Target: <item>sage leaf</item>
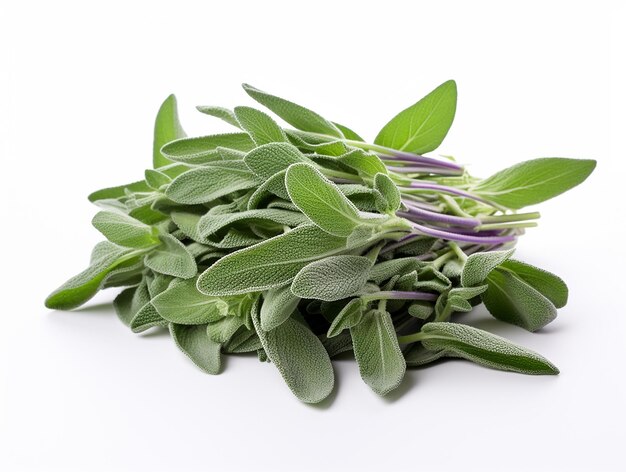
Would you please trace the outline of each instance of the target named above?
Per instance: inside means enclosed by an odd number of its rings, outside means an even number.
[[[244,160],[249,169],[253,171],[257,176],[264,180],[269,179],[279,172],[287,169],[291,164],[303,162],[311,163],[310,159],[306,158],[296,147],[288,143],[268,143],[260,146],[252,150],[245,156]]]
[[[300,130],[324,134],[341,138],[345,137],[334,124],[312,111],[294,103],[262,91],[247,84],[242,85],[247,94],[255,100],[269,109],[288,123]]]
[[[561,194],[583,182],[595,169],[596,161],[590,160],[559,158],[540,158],[523,162],[503,170],[480,182],[472,188],[472,192],[490,201],[511,209],[518,209],[545,201]]]
[[[261,327],[258,313],[253,312],[254,326],[265,351],[268,357],[277,368],[287,384],[297,398],[306,403],[317,403],[323,400],[332,392],[334,385],[334,374],[331,362],[327,352],[319,339],[312,333],[310,329],[293,318],[289,318],[281,324],[270,331],[264,331]]]
[[[444,349],[448,355],[464,358],[488,367],[527,374],[559,374],[558,369],[546,359],[532,351],[512,343],[501,337],[473,327],[457,323],[438,323],[425,324],[421,330],[427,337],[421,342],[428,350],[439,350]]]
[[[139,333],[151,328],[167,326],[168,322],[161,317],[152,303],[148,302],[139,309],[132,319],[130,323],[131,330],[135,333]]]
[[[197,267],[194,258],[188,251],[184,245],[171,235],[167,234],[160,236],[161,245],[152,250],[145,258],[144,264],[155,272],[185,279],[193,278],[197,272]]]
[[[442,84],[412,106],[404,110],[397,115],[383,127],[375,139],[373,143],[394,149],[421,154],[435,150],[441,143],[447,134],[453,122],[456,110],[457,94],[456,82],[450,80]]]
[[[207,326],[207,334],[210,339],[217,343],[224,344],[230,341],[230,340],[240,327],[243,326],[243,320],[236,316],[225,316],[216,321],[210,322]]]
[[[557,314],[556,309],[551,301],[513,272],[502,270],[498,268],[491,272],[487,278],[488,288],[481,296],[486,307],[495,318],[521,327],[529,331],[536,331],[555,319]]]
[[[289,283],[304,266],[313,261],[339,252],[345,249],[346,239],[329,235],[313,225],[302,225],[289,232],[225,256],[201,274],[198,280],[198,289],[208,295],[221,296],[266,290]]]
[[[188,326],[171,323],[169,326],[171,335],[179,349],[189,357],[200,369],[209,374],[215,375],[220,373],[221,367],[221,345],[213,341],[208,337],[205,326],[201,325]]]
[[[500,265],[500,270],[511,271],[517,277],[521,279],[551,301],[557,308],[562,308],[567,304],[568,294],[568,288],[561,278],[545,270],[517,260],[509,259]]]
[[[178,281],[170,285],[171,286],[151,300],[153,304],[161,316],[165,319],[176,324],[193,325],[211,323],[219,320],[227,314],[229,310],[229,306],[227,302],[220,298],[207,296],[200,292],[196,286],[197,278]]]
[[[234,112],[226,108],[217,106],[197,106],[196,109],[202,113],[211,116],[216,117],[222,120],[227,123],[239,128],[241,127],[235,116]]]
[[[234,109],[235,115],[237,120],[241,126],[250,136],[257,146],[275,142],[288,142],[287,137],[283,130],[279,127],[273,119],[266,114],[253,108],[241,106]]]
[[[407,367],[419,367],[437,361],[446,355],[446,351],[444,349],[436,350],[435,349],[431,350],[426,349],[422,344],[414,342],[404,354]]]
[[[292,202],[314,223],[323,230],[331,235],[347,237],[351,234],[354,228],[363,222],[356,207],[344,196],[336,185],[328,180],[315,168],[307,164],[293,164],[288,168],[285,179],[286,187]]]
[[[153,165],[155,169],[172,163],[161,153],[161,148],[169,142],[186,136],[186,135],[180,123],[178,115],[176,97],[172,94],[164,101],[159,110],[155,122],[154,130],[153,153]]]
[[[368,277],[368,272],[372,265],[372,261],[367,257],[348,255],[338,255],[328,257],[311,263],[302,268],[295,277],[291,286],[291,290],[297,297],[316,299],[327,301],[334,301],[349,297],[359,293],[367,281]]]
[[[464,265],[461,277],[461,284],[465,287],[469,287],[481,285],[493,269],[511,257],[514,249],[504,251],[494,251],[481,253],[477,253],[470,255]]]
[[[246,227],[253,225],[272,230],[282,229],[286,226],[294,227],[309,221],[306,217],[298,212],[276,209],[260,209],[258,210],[249,210],[236,213],[223,214],[213,215],[208,213],[199,220],[197,229],[202,238],[206,238],[222,230],[228,226],[236,224]]]
[[[172,179],[166,174],[157,170],[151,169],[147,169],[144,173],[145,180],[148,185],[154,190],[158,190],[162,187],[168,185]]]
[[[92,221],[93,226],[105,236],[110,241],[121,246],[133,248],[143,248],[152,246],[159,243],[157,230],[127,215],[109,211],[101,211],[95,215]]]
[[[381,198],[375,198],[377,210],[381,213],[394,214],[401,207],[401,194],[394,182],[386,174],[380,173],[376,173],[374,180],[374,189],[377,191]]]
[[[327,337],[330,338],[336,337],[346,329],[352,328],[360,323],[363,317],[363,313],[367,304],[363,302],[360,298],[354,298],[347,303],[334,319],[328,330]]]
[[[295,310],[300,300],[300,298],[292,293],[290,285],[276,288],[269,290],[264,294],[263,303],[260,309],[260,326],[265,331],[269,331],[279,326],[287,319],[288,319]]]
[[[362,320],[350,330],[353,344],[353,348],[361,376],[367,385],[375,392],[380,395],[385,395],[399,386],[404,376],[406,368],[406,364],[398,343],[394,327],[389,313],[379,310],[370,310],[364,314]]]
[[[242,151],[249,151],[255,147],[255,144],[247,133],[226,133],[193,138],[185,138],[170,142],[161,149],[162,154],[171,161],[192,164],[204,164],[215,161],[220,159],[219,148],[227,148]]]

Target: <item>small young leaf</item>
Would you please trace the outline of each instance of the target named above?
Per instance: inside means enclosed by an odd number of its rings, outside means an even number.
[[[345,137],[336,126],[316,113],[306,108],[286,100],[269,94],[253,87],[247,84],[242,84],[243,88],[248,94],[252,98],[269,109],[288,123],[300,130],[324,134],[341,138]]]
[[[339,252],[345,249],[346,239],[329,235],[313,225],[302,225],[291,231],[267,240],[248,248],[240,250],[222,258],[199,276],[198,289],[205,294],[217,296],[240,294],[255,291],[261,291],[288,284],[304,266],[313,261]]]
[[[378,156],[372,153],[369,153],[360,149],[355,149],[347,153],[337,157],[336,161],[354,170],[362,177],[368,179],[374,178],[377,173],[387,174],[388,172],[387,168]]]
[[[261,328],[265,331],[270,331],[283,323],[287,319],[288,319],[295,310],[301,298],[294,295],[291,291],[290,284],[272,289],[265,293],[263,302],[260,309],[260,322]]]
[[[224,344],[230,341],[230,340],[241,326],[243,326],[243,320],[237,316],[225,316],[216,321],[210,322],[207,326],[207,336],[213,341],[217,343]]]
[[[93,226],[105,236],[110,241],[121,246],[133,248],[143,248],[152,246],[159,243],[156,229],[137,220],[125,214],[107,211],[101,211],[96,214],[92,220]]]
[[[313,334],[309,328],[293,318],[289,318],[272,330],[267,332],[261,329],[258,309],[253,309],[253,316],[254,327],[269,358],[276,366],[292,392],[302,401],[306,403],[319,403],[331,393],[334,386],[334,375],[332,365],[327,352],[319,339]]]
[[[592,173],[597,161],[561,158],[541,158],[522,162],[503,170],[480,182],[472,188],[472,192],[490,201],[511,209],[518,209],[545,201],[561,194],[583,182]]]
[[[346,329],[352,328],[360,323],[363,317],[363,312],[367,305],[359,298],[355,298],[348,302],[334,319],[328,330],[327,337],[330,338],[336,337]]]
[[[401,194],[394,182],[385,174],[381,173],[376,173],[374,180],[374,189],[377,190],[382,198],[376,198],[376,205],[379,212],[393,214],[401,207]]]
[[[346,126],[340,124],[335,122],[332,122],[342,133],[346,139],[356,141],[364,142],[364,139],[362,138],[355,132]]]
[[[175,238],[169,234],[160,235],[161,244],[146,255],[144,263],[149,268],[156,272],[163,274],[186,279],[194,277],[197,272],[197,267],[194,258],[188,251],[185,246]]]
[[[363,379],[378,395],[385,395],[397,387],[403,379],[406,368],[405,360],[399,347],[395,330],[389,313],[378,310],[370,310],[364,314],[360,323],[350,329],[355,356]]]
[[[402,151],[407,151],[419,154],[430,152],[437,148],[445,137],[454,119],[456,109],[457,91],[455,82],[451,80],[442,84],[415,104],[401,112],[385,125],[379,133],[374,142],[379,145]]]
[[[206,238],[231,225],[237,224],[244,227],[249,227],[252,225],[267,229],[276,230],[282,230],[285,226],[294,227],[304,223],[309,222],[307,218],[299,212],[290,211],[278,209],[260,209],[258,210],[250,210],[233,213],[215,215],[208,213],[199,220],[197,229],[202,238]]]
[[[166,174],[157,170],[151,169],[146,169],[144,174],[146,182],[152,189],[157,190],[166,185],[170,183],[172,179]]]
[[[307,164],[293,164],[288,168],[285,179],[287,190],[292,201],[309,219],[323,230],[333,235],[346,237],[350,235],[354,228],[363,222],[356,207],[344,196],[336,185],[327,179],[315,168]]]
[[[270,143],[279,142],[288,142],[287,136],[271,117],[264,113],[251,107],[239,106],[234,109],[235,115],[242,128],[248,133],[257,146]]]
[[[514,344],[503,338],[476,328],[457,323],[449,323],[437,322],[424,325],[421,332],[429,336],[421,342],[428,349],[437,351],[444,349],[448,355],[464,358],[485,366],[497,369],[529,374],[558,374],[558,369],[550,362],[535,352]]]
[[[461,284],[465,287],[469,287],[481,285],[493,269],[511,257],[514,249],[504,251],[499,251],[481,252],[470,255],[465,263],[461,276]]]
[[[259,146],[251,151],[245,156],[244,160],[249,169],[253,171],[257,176],[264,180],[269,179],[277,173],[287,169],[291,164],[304,162],[313,163],[306,157],[294,146],[288,143],[271,143]]]
[[[174,179],[167,189],[166,196],[176,202],[189,205],[209,202],[234,192],[252,188],[258,185],[256,177],[241,161],[220,161],[207,166],[194,169],[186,172]]]
[[[488,289],[481,296],[486,307],[493,316],[502,321],[517,325],[529,331],[536,331],[554,320],[557,315],[556,309],[551,301],[513,272],[497,268],[488,275],[487,279]]]
[[[163,318],[174,323],[188,325],[204,324],[217,321],[228,314],[229,307],[228,303],[220,298],[212,297],[202,294],[196,287],[197,278],[173,282],[169,288],[152,299],[152,303]]]
[[[200,137],[180,139],[166,144],[161,150],[162,154],[172,161],[193,164],[204,164],[221,159],[218,148],[228,148],[240,151],[249,151],[255,147],[255,144],[247,133],[227,133]]]
[[[422,267],[425,264],[411,256],[406,258],[398,258],[378,263],[373,266],[369,272],[369,279],[379,285],[383,282],[398,274],[404,274],[409,273]]]
[[[93,192],[88,196],[88,200],[93,203],[103,200],[115,199],[126,196],[128,192],[149,192],[152,190],[148,184],[143,180],[134,182],[124,185],[106,188]]]
[[[339,255],[327,257],[311,263],[302,268],[295,277],[291,286],[291,291],[300,298],[317,299],[327,301],[335,301],[355,295],[363,288],[368,278],[368,272],[372,265],[372,261],[366,257],[350,255]]]
[[[130,323],[130,327],[134,333],[139,333],[153,327],[160,327],[167,326],[168,322],[163,318],[160,315],[152,304],[153,303],[148,302],[140,308],[136,314],[133,317]]]
[[[209,339],[205,325],[188,326],[171,323],[170,328],[171,335],[179,349],[189,357],[200,369],[209,374],[219,374],[221,369],[221,345]]]
[[[241,127],[235,116],[235,114],[230,110],[226,108],[217,106],[197,106],[196,109],[200,112],[207,115],[219,118],[225,122],[230,124],[236,127],[241,128]]]
[[[562,308],[567,304],[568,294],[568,289],[563,280],[554,274],[526,263],[510,259],[500,265],[500,269],[511,271],[525,282],[538,291],[552,302],[556,308]]]
[[[158,112],[155,122],[153,148],[153,165],[155,169],[171,163],[168,159],[161,154],[161,148],[167,143],[186,136],[186,135],[179,121],[177,109],[177,103],[175,95],[170,95],[162,104]]]

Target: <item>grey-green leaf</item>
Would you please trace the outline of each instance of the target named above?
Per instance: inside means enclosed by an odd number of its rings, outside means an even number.
[[[329,234],[346,237],[350,235],[355,227],[364,222],[361,218],[358,210],[354,205],[340,190],[336,185],[325,177],[316,169],[310,165],[301,163],[291,165],[287,170],[285,181],[289,195],[293,203],[314,223]]]
[[[248,94],[252,98],[272,111],[288,123],[298,129],[305,131],[324,134],[340,138],[344,137],[340,130],[331,122],[325,119],[316,113],[306,108],[289,101],[267,93],[262,91],[247,84],[243,84],[243,88]]]
[[[227,148],[246,152],[254,148],[255,144],[247,133],[227,133],[198,137],[180,139],[166,144],[161,150],[162,154],[172,161],[193,164],[203,164],[220,159],[219,148]]]
[[[376,173],[374,180],[374,189],[379,192],[379,193],[382,198],[376,198],[376,205],[379,212],[393,214],[401,207],[401,195],[399,190],[389,176],[383,173]]]
[[[155,121],[153,147],[153,165],[155,169],[171,163],[172,162],[162,155],[161,148],[167,143],[186,136],[178,117],[176,97],[172,94],[164,101],[159,110]]]
[[[338,255],[329,257],[310,263],[301,269],[292,282],[291,291],[296,295],[302,298],[315,299],[326,301],[334,301],[349,297],[359,293],[367,281],[372,262],[369,258],[355,255]]]
[[[186,279],[194,277],[197,272],[197,267],[193,255],[186,249],[185,245],[169,234],[160,235],[161,244],[147,254],[144,261],[146,266],[156,272],[163,274]]]
[[[568,294],[568,289],[566,284],[560,277],[545,270],[517,260],[510,259],[500,265],[500,269],[512,271],[516,276],[538,291],[552,302],[556,308],[562,308],[567,304]]]
[[[304,156],[296,147],[289,143],[268,143],[260,146],[252,150],[245,156],[244,160],[249,169],[253,171],[257,176],[264,180],[269,179],[279,172],[287,169],[291,164],[303,162],[312,163],[309,159]]]
[[[590,160],[559,158],[540,158],[519,163],[501,171],[480,182],[471,190],[476,194],[494,203],[513,209],[518,209],[545,201],[561,194],[583,182],[595,169],[596,161]]]
[[[92,220],[92,225],[105,236],[110,241],[121,246],[135,248],[143,248],[152,246],[159,243],[157,230],[125,214],[108,211],[101,211],[96,214]]]
[[[407,151],[420,154],[432,151],[438,147],[446,136],[455,116],[457,97],[456,82],[449,80],[438,87],[412,106],[402,111],[384,126],[375,139],[376,144],[402,151]]]
[[[328,338],[332,338],[337,336],[346,329],[352,328],[360,323],[363,317],[363,312],[367,304],[363,302],[360,298],[355,298],[349,301],[334,319],[329,328],[327,335]]]
[[[242,128],[248,133],[257,146],[275,142],[288,142],[287,136],[282,129],[271,117],[264,113],[251,107],[239,106],[234,109],[235,115]]]
[[[457,323],[451,323],[437,322],[424,325],[421,332],[429,336],[421,342],[427,349],[437,351],[444,349],[448,355],[452,355],[464,358],[485,366],[497,369],[529,374],[558,374],[558,369],[546,359],[533,351],[517,345],[499,336],[465,325]]]
[[[330,235],[313,225],[303,225],[282,235],[267,240],[253,246],[240,250],[222,258],[200,275],[198,282],[198,289],[208,295],[221,296],[239,294],[254,291],[261,291],[288,284],[304,266],[313,261],[339,252],[345,249],[346,239]]]
[[[317,403],[323,400],[331,393],[334,386],[334,374],[331,362],[327,352],[321,342],[308,327],[293,318],[288,319],[274,329],[266,332],[261,328],[258,310],[253,310],[253,322],[267,356],[276,366],[291,390],[300,400],[306,403]]]
[[[173,282],[168,289],[153,298],[152,303],[163,318],[167,320],[178,324],[191,325],[204,324],[216,321],[220,319],[228,313],[229,306],[228,303],[220,298],[208,296],[198,291],[196,286],[197,278]]]
[[[234,113],[230,110],[226,108],[217,106],[197,106],[196,109],[200,112],[204,114],[218,118],[236,127],[240,128],[240,125],[237,120]]]
[[[481,285],[492,270],[512,256],[514,249],[505,251],[499,251],[479,252],[469,256],[464,265],[461,277],[461,284],[465,287],[469,287]]]
[[[487,279],[488,289],[481,296],[486,307],[493,316],[502,321],[517,325],[529,331],[536,331],[554,320],[557,315],[556,309],[551,301],[513,272],[497,268],[488,275]]]
[[[354,351],[361,375],[364,381],[379,395],[385,395],[397,387],[401,382],[405,374],[406,364],[398,343],[396,333],[389,313],[378,310],[371,310],[364,314],[360,323],[351,328],[351,333]]]
[[[260,311],[260,322],[261,328],[265,331],[269,331],[279,326],[287,319],[288,319],[295,310],[300,300],[300,298],[292,293],[290,285],[286,285],[282,287],[279,287],[269,290],[265,293],[263,302]]]
[[[170,332],[176,344],[200,369],[209,374],[219,374],[221,369],[221,345],[211,340],[207,335],[206,326],[202,325],[186,326],[172,323],[170,326]]]

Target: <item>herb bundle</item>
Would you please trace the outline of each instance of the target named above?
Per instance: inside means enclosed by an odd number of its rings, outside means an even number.
[[[523,162],[483,179],[474,177],[450,158],[424,157],[439,146],[452,124],[456,107],[456,84],[449,80],[389,121],[370,145],[352,130],[299,105],[244,84],[247,94],[291,126],[284,129],[267,113],[244,105],[231,110],[213,106],[198,107],[199,111],[233,124],[235,132],[187,138],[179,122],[173,95],[164,102],[156,119],[152,169],[147,169],[143,180],[94,192],[88,198],[102,209],[91,222],[107,239],[94,247],[89,267],[53,292],[45,302],[49,308],[70,309],[85,303],[101,288],[126,287],[113,301],[118,317],[136,333],[155,327],[167,327],[176,345],[204,372],[218,374],[222,355],[252,352],[275,365],[294,394],[304,402],[317,403],[329,395],[335,385],[331,357],[353,350],[363,380],[381,396],[399,386],[407,367],[423,366],[443,357],[461,357],[492,368],[530,374],[557,374],[557,368],[542,356],[488,332],[457,322],[460,314],[483,302],[493,317],[534,332],[553,320],[567,301],[568,289],[558,276],[512,258],[513,247],[526,228],[535,226],[539,213],[518,211],[558,195],[583,182],[595,168],[595,161],[547,157]]]

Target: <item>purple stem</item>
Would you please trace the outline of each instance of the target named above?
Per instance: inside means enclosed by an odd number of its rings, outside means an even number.
[[[408,209],[408,212],[398,212],[399,215],[409,219],[411,215],[416,216],[423,220],[432,221],[456,225],[460,226],[475,227],[481,224],[480,220],[472,218],[463,217],[438,213],[423,209],[413,205],[412,202],[404,200],[403,202]]]
[[[462,171],[463,167],[457,164],[451,162],[443,161],[421,155],[399,151],[390,151],[391,154],[382,153],[378,153],[381,158],[391,160],[404,160],[417,163],[429,164],[438,167],[442,167],[458,171]]]
[[[461,234],[430,228],[413,222],[412,227],[425,235],[426,235],[453,241],[473,243],[484,244],[499,244],[513,241],[517,238],[514,236],[478,236]]]
[[[451,187],[441,185],[437,184],[418,182],[412,182],[408,185],[412,188],[430,190],[443,192],[465,197],[488,204],[494,206],[491,203],[477,196],[465,191]]]
[[[421,167],[417,166],[408,166],[404,167],[394,166],[387,166],[388,169],[394,172],[399,173],[430,173],[442,175],[458,175],[458,171],[453,170],[440,167],[436,167],[432,166],[431,167],[425,166]]]

